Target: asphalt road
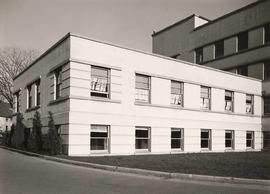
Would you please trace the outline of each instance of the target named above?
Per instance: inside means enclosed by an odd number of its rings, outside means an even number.
[[[49,161],[38,158],[27,156],[0,148],[0,193],[3,194],[44,194],[56,193],[75,194],[85,193],[106,194],[114,194],[118,193],[129,194],[137,193],[144,194],[151,194],[190,193],[206,193],[204,194],[219,193],[242,194],[270,193],[270,187],[234,184],[203,182],[187,181],[142,176],[138,175],[106,171],[71,165]]]

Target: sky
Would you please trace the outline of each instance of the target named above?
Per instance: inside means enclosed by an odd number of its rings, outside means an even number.
[[[218,17],[256,1],[257,0],[0,0],[0,48],[7,47],[18,47],[36,49],[42,53],[69,32],[89,37],[95,39],[143,51],[151,52],[152,43],[151,34],[192,14],[197,14],[213,20]]]

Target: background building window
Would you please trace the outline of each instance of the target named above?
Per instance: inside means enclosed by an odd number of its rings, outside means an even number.
[[[264,113],[265,115],[269,115],[270,113],[270,96],[266,96],[262,99],[264,99]]]
[[[109,135],[108,136],[109,131],[108,130],[108,126],[104,125],[91,125],[91,129],[90,148],[91,150],[108,151]]]
[[[240,66],[242,67],[238,67],[237,70],[237,74],[245,76],[248,76],[248,66]]]
[[[105,68],[92,66],[91,69],[91,96],[93,96],[105,98],[109,98],[109,91],[110,81],[109,76],[110,72],[109,69]]]
[[[20,92],[16,92],[14,95],[15,99],[15,112],[19,112],[20,106],[20,100],[19,95],[20,97]]]
[[[31,108],[32,106],[32,98],[31,94],[32,96],[31,91],[32,86],[30,85],[28,86],[27,87],[27,97],[28,95],[27,101],[28,107],[26,108]]]
[[[221,57],[224,56],[224,41],[222,40],[223,41],[216,42],[215,45],[215,58]]]
[[[135,149],[138,150],[149,150],[150,144],[150,129],[147,127],[136,127],[135,136],[136,141],[135,144]]]
[[[267,148],[269,149],[270,147],[270,132],[268,131],[264,131],[263,134],[263,147],[264,149]]]
[[[268,25],[267,23],[264,27],[264,42],[265,44],[270,43],[270,22]]]
[[[183,102],[184,88],[184,84],[182,82],[172,81],[171,82],[171,104],[173,104],[183,106]]]
[[[62,68],[58,68],[55,72],[55,99],[59,99],[61,95],[61,91],[62,79]]]
[[[176,128],[172,128],[171,131],[171,149],[183,150],[183,129]]]
[[[196,59],[195,57],[195,63],[200,64],[204,63],[203,62],[203,48],[199,48],[195,50],[195,53],[196,57],[195,55]]]
[[[254,96],[249,94],[246,94],[246,113],[251,114],[253,114],[253,110],[254,106],[253,108],[254,104]]]
[[[254,148],[254,132],[252,131],[247,131],[246,134],[246,147],[249,148]]]
[[[136,81],[135,85],[136,89],[135,97],[135,101],[140,102],[144,102],[149,103],[150,101],[150,77],[148,76],[137,74],[136,75]]]
[[[211,88],[207,87],[201,86],[201,90],[200,105],[201,109],[210,110],[211,94]]]
[[[265,61],[264,64],[264,80],[266,80],[270,79],[270,59],[269,61]]]
[[[36,97],[36,106],[39,106],[40,104],[40,80],[36,82],[36,93],[35,91]]]
[[[245,33],[242,33],[237,36],[238,38],[238,51],[242,51],[243,50],[248,49],[248,32],[243,32]]]
[[[201,129],[201,149],[206,149],[210,150],[211,148],[211,130],[209,129]]]
[[[225,90],[225,110],[228,111],[233,112],[233,100],[234,96],[232,91]]]
[[[230,130],[226,130],[225,133],[225,148],[228,149],[233,149],[234,147],[234,131]]]

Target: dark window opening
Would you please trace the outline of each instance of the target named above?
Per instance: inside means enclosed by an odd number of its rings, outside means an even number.
[[[224,56],[224,41],[223,40],[216,43],[215,44],[215,58],[216,58]]]
[[[248,32],[245,32],[238,35],[238,51],[242,51],[243,50],[248,49]]]
[[[195,50],[196,59],[195,63],[200,64],[204,63],[203,62],[203,48],[200,48]]]

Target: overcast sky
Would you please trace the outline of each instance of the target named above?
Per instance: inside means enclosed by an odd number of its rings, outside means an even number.
[[[251,3],[257,0],[0,0],[0,47],[9,46],[16,46],[28,48],[33,48],[43,52],[62,37],[69,32],[112,43],[149,52],[151,51],[151,35],[153,30],[157,31],[190,15],[194,13],[208,18],[213,19]]]

